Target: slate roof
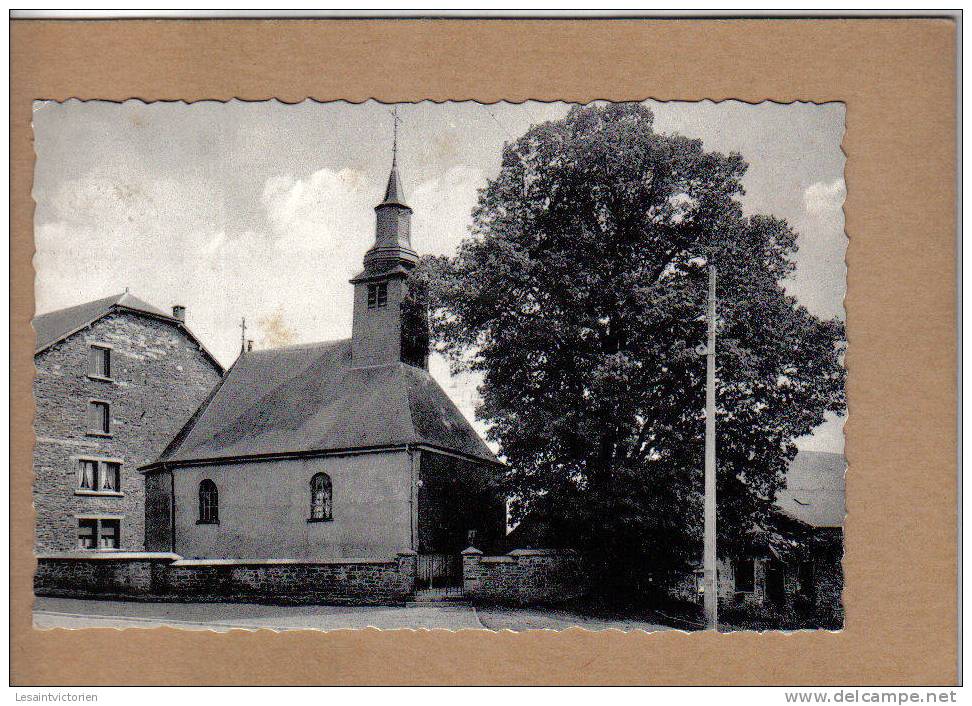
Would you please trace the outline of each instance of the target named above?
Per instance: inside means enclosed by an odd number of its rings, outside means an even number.
[[[411,210],[405,202],[404,190],[402,186],[397,166],[397,159],[393,157],[393,161],[386,189],[385,196],[379,207],[387,205],[396,205]]]
[[[184,330],[221,372],[224,370],[215,358],[186,326],[184,322],[169,315],[126,291],[120,294],[39,315],[31,321],[36,334],[35,355],[40,353],[114,311],[131,311],[162,319]]]
[[[345,450],[415,444],[424,444],[495,463],[495,456],[428,372],[402,363],[375,367],[351,368],[351,339],[337,341],[247,352],[238,359],[217,388],[159,458],[158,462],[174,463],[254,456]]]
[[[790,465],[787,474],[787,488],[777,494],[776,506],[786,515],[814,527],[842,527],[845,514],[845,478],[846,462],[843,454],[808,451],[800,451]]]

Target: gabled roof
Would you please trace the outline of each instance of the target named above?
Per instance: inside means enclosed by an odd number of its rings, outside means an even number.
[[[181,320],[171,316],[126,291],[120,294],[39,315],[31,321],[36,334],[35,355],[40,353],[84,328],[96,322],[113,311],[129,311],[164,320],[182,329],[222,373],[224,369],[215,358]]]
[[[777,493],[776,505],[785,515],[814,527],[843,527],[845,512],[845,478],[846,462],[843,454],[809,451],[800,451],[790,465],[787,472],[787,488]]]
[[[211,396],[158,459],[158,463],[178,464],[223,459],[312,453],[422,444],[484,461],[497,462],[494,455],[428,372],[403,363],[352,369],[350,339],[249,352],[240,357]]]

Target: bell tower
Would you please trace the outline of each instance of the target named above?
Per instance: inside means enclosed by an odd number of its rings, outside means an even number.
[[[352,367],[367,367],[405,362],[418,367],[427,368],[428,346],[427,322],[425,312],[416,310],[416,304],[409,296],[408,275],[418,262],[418,254],[412,249],[410,235],[412,209],[406,204],[397,162],[397,136],[399,120],[396,107],[394,114],[393,158],[384,198],[375,208],[376,216],[375,242],[363,258],[364,270],[350,281],[355,286],[352,334]]]

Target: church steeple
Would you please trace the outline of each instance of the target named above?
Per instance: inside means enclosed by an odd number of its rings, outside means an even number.
[[[398,133],[398,125],[400,121],[397,114],[397,106],[393,112],[394,120],[393,149],[393,155],[391,170],[387,184],[384,199],[380,205],[392,205],[409,208],[404,200],[404,191],[401,184],[401,180],[398,171],[397,159],[398,147],[397,141]]]
[[[394,116],[394,130],[392,163],[384,198],[375,208],[376,214],[376,229],[375,242],[364,258],[365,274],[380,272],[400,267],[410,269],[418,260],[418,254],[411,248],[410,229],[412,210],[406,203],[397,161],[398,146],[397,141],[399,118],[395,109]]]
[[[398,145],[397,138],[399,120],[396,109],[394,113],[394,132],[392,162],[384,198],[375,208],[376,216],[375,242],[364,256],[364,270],[351,281],[355,288],[352,339],[352,364],[355,368],[404,362],[421,367],[427,367],[428,341],[426,316],[415,308],[416,304],[409,298],[408,275],[418,262],[418,254],[412,249],[410,235],[412,209],[407,205],[397,162]]]

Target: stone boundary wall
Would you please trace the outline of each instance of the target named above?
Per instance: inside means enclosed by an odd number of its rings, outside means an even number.
[[[337,559],[319,562],[292,560],[184,560],[176,554],[154,553],[105,552],[84,554],[39,555],[34,581],[35,595],[81,598],[101,598],[156,601],[247,602],[281,604],[387,605],[404,603],[413,591],[416,569],[416,554],[406,551],[390,559]]]
[[[477,603],[524,606],[557,604],[583,593],[586,585],[582,579],[575,558],[568,553],[551,550],[518,549],[501,556],[485,556],[477,549],[471,547],[462,553],[463,563],[463,585],[465,597]]]

